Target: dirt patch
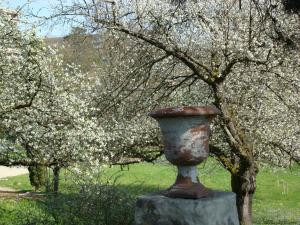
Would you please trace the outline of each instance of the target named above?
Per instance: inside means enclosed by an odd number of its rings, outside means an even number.
[[[13,199],[11,198],[18,199],[26,198],[29,199],[36,199],[41,200],[45,198],[46,196],[46,194],[37,192],[24,192],[15,190],[15,189],[3,187],[0,187],[0,198],[8,198]]]
[[[4,187],[0,187],[0,198],[12,198],[17,196],[20,192],[17,191],[17,190],[10,188]]]
[[[26,198],[29,199],[41,200],[45,199],[46,195],[50,195],[48,194],[38,192],[34,192],[28,191],[29,192],[19,191],[17,190],[12,188],[4,187],[0,187],[0,198],[20,199]]]
[[[16,190],[11,188],[4,187],[0,187],[0,193],[3,192],[16,192]]]

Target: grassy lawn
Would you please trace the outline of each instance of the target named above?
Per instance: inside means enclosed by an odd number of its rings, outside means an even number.
[[[295,166],[290,169],[283,169],[265,168],[261,170],[257,178],[257,190],[254,197],[253,210],[255,224],[278,224],[287,225],[289,224],[300,225],[300,166]],[[174,182],[176,176],[176,172],[175,168],[163,163],[157,164],[153,164],[141,163],[143,164],[130,165],[129,169],[125,167],[121,171],[119,165],[105,170],[105,177],[115,181],[114,182],[117,187],[124,190],[132,195],[133,197],[166,188]],[[16,213],[28,213],[34,217],[39,218],[43,217],[50,221],[50,225],[53,217],[48,215],[49,203],[46,207],[38,201],[28,200],[1,199],[0,202],[0,225],[26,224],[22,222],[11,223],[15,220]],[[210,188],[229,191],[230,189],[230,174],[223,169],[213,160],[209,160],[206,164],[199,167],[200,181]],[[21,190],[26,190],[30,189],[28,178],[25,174],[17,177],[13,177],[6,180],[0,180],[0,186],[12,187]],[[66,178],[62,177],[62,182],[61,191],[69,197],[69,191],[64,185]],[[47,224],[41,220],[39,223],[27,223],[30,224]]]
[[[30,184],[29,179],[27,174],[23,175],[21,175],[13,177],[5,178],[0,178],[0,187],[7,187],[15,189],[21,191],[28,191],[32,190],[32,186]]]

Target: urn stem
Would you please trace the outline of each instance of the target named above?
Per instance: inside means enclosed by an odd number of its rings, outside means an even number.
[[[196,166],[178,166],[178,175],[182,177],[189,178],[191,179],[192,183],[198,183],[198,171]]]

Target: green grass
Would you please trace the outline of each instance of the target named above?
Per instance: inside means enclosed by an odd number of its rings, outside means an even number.
[[[21,191],[32,190],[32,186],[30,184],[29,178],[27,174],[23,175],[21,175],[13,177],[5,178],[0,178],[0,186],[3,187],[7,187],[15,189]]]
[[[300,225],[300,166],[295,166],[291,169],[283,169],[265,168],[260,171],[257,178],[257,190],[254,197],[253,207],[254,223],[258,225],[276,224],[289,225],[287,224]],[[107,179],[114,180],[115,185],[120,188],[128,191],[134,197],[151,192],[167,188],[174,182],[176,175],[176,169],[168,164],[156,164],[140,163],[142,164],[130,165],[128,170],[125,166],[121,172],[120,166],[116,166],[106,169],[101,179]],[[207,186],[214,189],[230,191],[230,174],[222,168],[213,160],[209,160],[204,167],[202,164],[199,168],[200,178],[201,182]],[[4,215],[1,215],[1,210],[10,210],[19,211],[28,204],[32,208],[38,208],[35,214],[42,215],[47,214],[47,210],[42,212],[38,210],[41,208],[37,206],[35,201],[27,200],[18,201],[10,200],[0,200],[0,224],[7,225],[3,221],[11,219]],[[0,186],[12,187],[21,190],[26,190],[30,187],[27,175],[23,176],[13,177],[3,181],[0,180]],[[62,192],[67,193],[69,190],[65,184],[65,179],[62,175]]]
[[[53,219],[47,212],[43,206],[42,208],[39,201],[30,200],[24,199],[17,200],[9,199],[0,199],[0,225],[34,225],[51,224],[55,224]]]
[[[116,179],[116,184],[124,186],[129,186],[134,194],[138,195],[167,188],[174,183],[176,177],[177,169],[169,164],[158,164],[142,163],[140,164],[130,165],[128,170],[125,166],[121,172],[120,166],[115,166],[106,171],[106,178]],[[199,177],[202,183],[211,188],[229,191],[230,189],[230,174],[222,168],[215,162],[210,161],[204,166],[199,166]]]
[[[282,224],[289,224],[288,221],[292,221],[292,224],[300,224],[300,167],[295,167],[291,169],[279,169],[274,171],[274,169],[267,169],[263,170],[258,174],[257,181],[257,190],[255,194],[254,200],[253,211],[254,215],[264,221],[265,225],[271,217],[275,220],[284,221],[286,222]]]

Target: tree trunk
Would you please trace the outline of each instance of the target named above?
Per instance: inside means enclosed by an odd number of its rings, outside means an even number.
[[[53,169],[53,189],[54,193],[56,193],[57,195],[59,188],[59,176],[60,168],[59,166],[55,166]]]
[[[252,225],[252,201],[256,188],[256,176],[258,172],[257,166],[255,162],[254,154],[254,150],[245,137],[246,135],[242,128],[240,129],[237,122],[235,122],[235,116],[230,110],[225,97],[223,94],[223,83],[218,84],[214,84],[212,87],[214,91],[215,101],[215,105],[221,110],[222,114],[220,119],[221,123],[220,124],[223,130],[228,144],[231,149],[232,154],[228,156],[230,158],[226,161],[232,161],[234,165],[229,167],[229,171],[231,172],[231,183],[232,191],[236,193],[236,199],[237,209],[239,217],[240,225]]]
[[[45,185],[46,181],[45,179],[45,175],[46,167],[39,165],[35,165],[33,166],[29,166],[28,168],[30,181],[31,185],[35,188],[35,191],[39,190],[41,187]]]
[[[236,174],[231,173],[231,183],[232,189],[236,194],[236,199],[237,209],[239,217],[240,225],[252,225],[252,201],[256,188],[256,182],[257,168],[254,166],[252,166],[247,168],[239,170]]]

